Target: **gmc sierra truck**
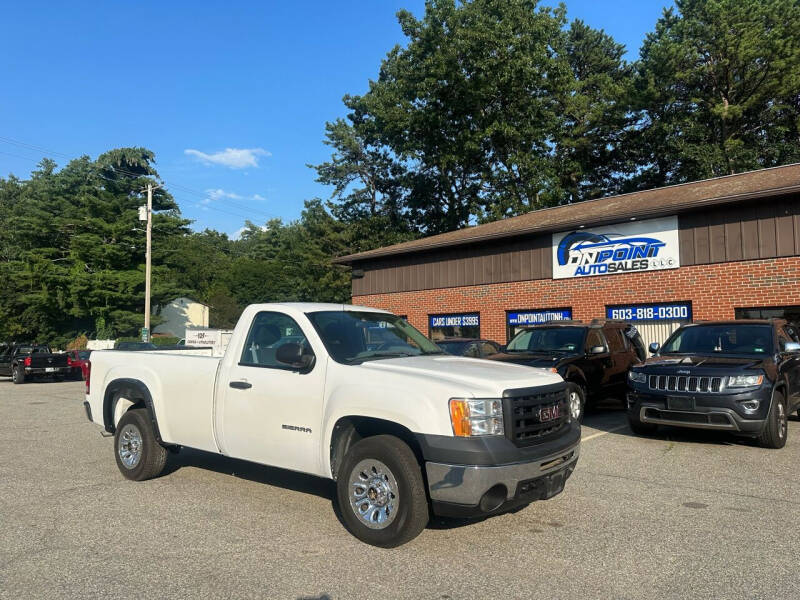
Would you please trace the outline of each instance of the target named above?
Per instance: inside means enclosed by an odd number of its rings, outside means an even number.
[[[438,515],[468,517],[492,514],[559,494],[573,471],[579,455],[580,425],[569,414],[563,378],[546,370],[447,355],[399,316],[370,308],[328,304],[260,304],[246,308],[222,358],[150,352],[96,351],[91,357],[85,405],[88,418],[114,436],[114,454],[121,473],[131,480],[144,480],[161,474],[169,450],[187,447],[333,479],[343,520],[350,532],[365,543],[392,548],[413,539],[428,523],[430,511]],[[368,343],[377,328],[384,332],[379,343]]]

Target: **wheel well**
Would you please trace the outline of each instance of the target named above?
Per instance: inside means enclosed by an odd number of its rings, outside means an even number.
[[[161,442],[160,432],[152,404],[152,398],[147,388],[142,382],[135,380],[117,380],[109,384],[105,391],[103,409],[104,427],[107,432],[114,433],[115,429],[114,413],[116,401],[123,398],[132,404],[125,409],[125,413],[132,409],[142,408],[146,409],[153,425],[153,431],[157,441]]]
[[[337,479],[338,471],[343,459],[352,445],[362,439],[377,435],[392,435],[402,440],[411,448],[420,464],[424,462],[420,445],[415,435],[408,428],[391,421],[371,417],[357,416],[347,416],[339,419],[334,426],[330,446],[330,455],[331,473],[333,480]]]

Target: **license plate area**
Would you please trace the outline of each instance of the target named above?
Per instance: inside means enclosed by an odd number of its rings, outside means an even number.
[[[54,367],[46,367],[45,370],[45,372],[56,372],[57,369]]]
[[[667,410],[676,410],[693,411],[695,408],[695,401],[693,397],[688,396],[684,397],[672,396],[667,396]]]

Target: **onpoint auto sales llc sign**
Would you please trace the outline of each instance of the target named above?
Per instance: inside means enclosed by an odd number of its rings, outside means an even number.
[[[553,234],[553,279],[559,279],[679,268],[678,220],[676,216],[590,228]]]

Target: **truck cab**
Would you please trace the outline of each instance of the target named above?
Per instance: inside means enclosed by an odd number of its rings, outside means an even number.
[[[185,446],[328,478],[337,482],[337,498],[345,525],[360,540],[383,547],[399,546],[419,534],[431,514],[467,516],[488,515],[560,493],[579,456],[580,425],[569,415],[564,380],[549,371],[447,355],[400,317],[375,309],[340,304],[256,304],[245,309],[222,358],[143,352],[93,352],[86,404],[88,418],[114,435],[116,461],[124,476],[138,481],[159,475],[169,450]]]

